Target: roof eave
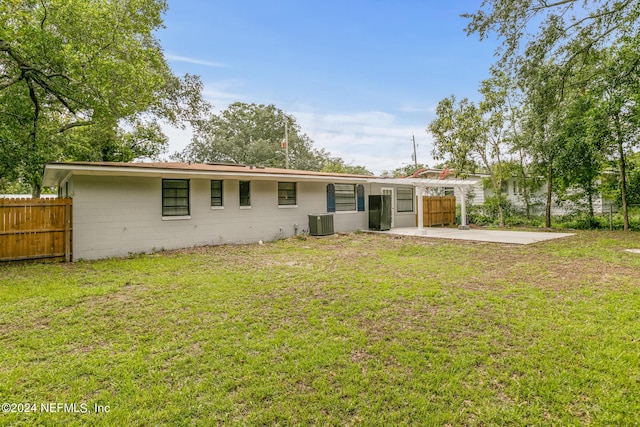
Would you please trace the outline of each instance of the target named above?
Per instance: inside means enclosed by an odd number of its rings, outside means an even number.
[[[52,187],[61,185],[73,175],[108,176],[130,176],[163,177],[167,176],[182,177],[226,177],[245,178],[251,180],[261,180],[284,179],[302,181],[362,182],[366,182],[369,176],[323,173],[311,174],[293,170],[280,172],[268,171],[258,168],[240,171],[198,170],[192,169],[149,167],[137,167],[133,164],[129,166],[76,164],[68,163],[50,163],[45,166],[43,181],[43,186]]]

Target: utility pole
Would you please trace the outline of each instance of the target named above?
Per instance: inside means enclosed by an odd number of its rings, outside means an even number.
[[[280,147],[284,148],[284,165],[285,169],[289,169],[289,129],[287,123],[285,119],[284,126],[284,140],[280,143]]]
[[[413,155],[414,165],[417,171],[418,166],[417,157],[416,147],[415,136],[416,135],[412,134],[413,146]]]
[[[289,147],[288,140],[288,124],[285,118],[285,139],[282,143],[282,148],[286,149],[285,150],[285,168],[289,170],[289,156],[288,145]]]

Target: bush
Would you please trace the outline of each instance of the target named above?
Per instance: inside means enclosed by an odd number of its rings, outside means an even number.
[[[515,226],[524,227],[538,227],[536,228],[544,227],[545,223],[545,216],[533,216],[528,218],[523,214],[519,214],[517,215],[511,215],[505,219],[505,225],[509,227],[517,227]]]
[[[552,226],[556,228],[578,229],[581,230],[593,229],[608,230],[610,227],[609,213],[595,215],[591,222],[587,213],[577,212],[568,215],[552,217]],[[499,222],[497,204],[495,200],[488,199],[486,203],[482,206],[467,205],[467,214],[469,219],[469,223],[481,226],[497,226]],[[522,212],[517,210],[512,204],[508,202],[504,205],[505,211],[505,226],[510,227],[533,227],[540,228],[545,226],[545,215],[539,215],[528,217]],[[629,226],[632,231],[640,231],[640,205],[629,206]],[[624,223],[621,209],[612,215],[612,227],[615,231],[624,229]],[[458,204],[457,215],[459,219],[460,216],[460,207]]]
[[[584,229],[596,229],[607,230],[611,227],[615,230],[624,230],[624,222],[622,210],[617,211],[619,212],[613,214],[610,225],[609,214],[601,214],[595,215],[591,224],[589,221],[588,215],[584,213],[577,213],[556,218],[553,225],[559,228]],[[629,207],[629,229],[635,231],[640,231],[640,207]]]

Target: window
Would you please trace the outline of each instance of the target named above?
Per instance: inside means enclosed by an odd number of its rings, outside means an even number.
[[[189,180],[185,179],[162,179],[162,216],[185,216],[190,214],[189,195]]]
[[[211,180],[211,207],[223,207],[223,180]]]
[[[413,199],[414,201],[413,192],[413,188],[397,188],[396,194],[397,196],[397,212],[413,212]]]
[[[297,190],[295,182],[278,182],[278,206],[292,206],[297,204]]]
[[[335,205],[337,211],[356,211],[356,186],[353,184],[335,184]]]
[[[251,205],[250,194],[250,181],[240,181],[239,184],[239,194],[240,206],[243,207],[250,207]]]
[[[514,180],[513,183],[513,195],[523,195],[524,191],[524,185],[517,180]]]

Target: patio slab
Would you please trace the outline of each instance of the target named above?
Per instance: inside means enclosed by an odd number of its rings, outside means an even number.
[[[381,231],[380,233],[395,235],[416,236],[432,238],[476,241],[515,244],[521,244],[525,245],[550,240],[572,236],[575,234],[569,233],[545,232],[513,231],[503,230],[491,230],[477,229],[461,230],[453,228],[425,228],[421,231],[416,227],[403,227],[399,228],[394,228],[388,231]]]

